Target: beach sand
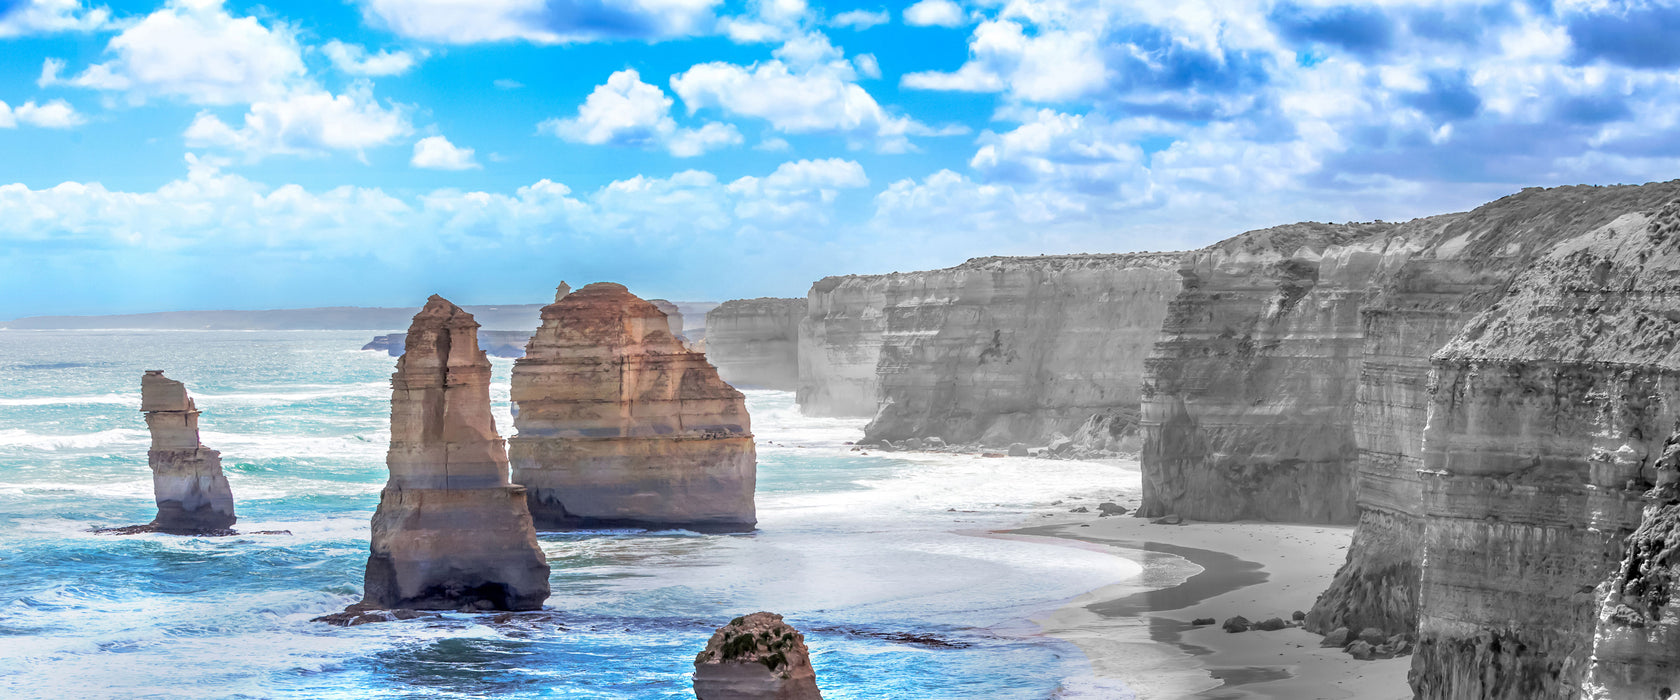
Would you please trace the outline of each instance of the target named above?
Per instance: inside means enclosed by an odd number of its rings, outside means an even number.
[[[1412,697],[1405,679],[1412,657],[1359,662],[1338,649],[1319,647],[1321,637],[1296,628],[1227,634],[1218,623],[1239,614],[1255,622],[1274,616],[1289,620],[1293,611],[1307,611],[1344,561],[1352,527],[1243,522],[1152,525],[1148,520],[1129,516],[1099,518],[1093,514],[1062,514],[1040,519],[1027,528],[990,533],[997,536],[1103,549],[1143,564],[1145,572],[1139,580],[1092,591],[1038,620],[1045,633],[1076,645],[1090,658],[1097,677],[1121,680],[1145,700],[1168,700],[1176,698],[1309,700],[1346,698],[1388,700]],[[1195,618],[1215,618],[1216,624],[1199,627],[1189,625]],[[1135,509],[1136,497],[1124,497],[1122,504]]]

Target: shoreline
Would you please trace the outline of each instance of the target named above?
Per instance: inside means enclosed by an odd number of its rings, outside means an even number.
[[[1276,631],[1224,632],[1219,623],[1237,614],[1256,621],[1275,616],[1288,620],[1294,610],[1307,611],[1342,563],[1352,530],[1350,526],[1290,525],[1262,522],[1206,523],[1187,521],[1182,526],[1154,525],[1142,517],[1059,517],[1053,522],[991,532],[992,536],[1072,546],[1099,547],[1145,567],[1139,579],[1092,590],[1036,620],[1044,634],[1073,644],[1085,654],[1096,677],[1124,682],[1142,699],[1205,698],[1222,700],[1303,699],[1395,700],[1412,696],[1405,679],[1412,657],[1359,662],[1338,649],[1319,647],[1321,637],[1294,626]],[[1214,618],[1213,625],[1193,626],[1194,618]],[[1186,563],[1199,570],[1184,577]]]

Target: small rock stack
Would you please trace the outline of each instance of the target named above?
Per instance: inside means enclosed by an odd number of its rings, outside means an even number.
[[[392,440],[387,462],[391,474],[372,522],[371,552],[366,569],[364,602],[352,608],[408,609],[529,610],[540,608],[550,593],[548,565],[536,539],[523,488],[510,484],[505,444],[495,429],[488,392],[491,365],[477,343],[478,324],[470,314],[435,294],[414,318],[392,381]]]
[[[170,534],[192,535],[225,533],[237,520],[230,488],[221,467],[220,453],[201,445],[198,428],[198,412],[183,383],[166,378],[161,370],[149,370],[142,377],[142,406],[153,441],[148,456],[154,479],[154,493],[159,513],[149,529]]]
[[[820,700],[821,696],[803,635],[784,622],[781,615],[767,612],[757,612],[734,620],[717,630],[695,660],[694,689],[698,700]]]

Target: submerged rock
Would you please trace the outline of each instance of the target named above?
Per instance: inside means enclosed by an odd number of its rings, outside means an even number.
[[[489,401],[490,363],[477,344],[478,325],[471,315],[435,294],[414,318],[392,381],[392,440],[387,462],[391,474],[372,522],[371,553],[366,566],[363,608],[532,610],[540,607],[549,594],[549,568],[535,535],[523,488],[511,484],[504,443],[495,428]]]
[[[696,658],[693,685],[698,700],[820,700],[821,696],[803,635],[784,622],[781,615],[767,612],[757,612],[734,620],[717,630]]]
[[[542,310],[543,324],[513,371],[511,398],[516,408],[517,434],[509,441],[514,480],[528,489],[531,514],[543,529],[589,526],[685,527],[715,530],[750,530],[755,523],[756,454],[743,394],[722,381],[703,353],[688,350],[670,332],[666,315],[619,284],[597,283],[581,288]]]
[[[220,453],[204,446],[199,440],[198,412],[183,383],[166,378],[161,370],[149,370],[142,376],[142,406],[152,440],[148,456],[153,478],[158,515],[151,525],[151,530],[172,534],[224,534],[237,520],[230,488],[221,467]]]

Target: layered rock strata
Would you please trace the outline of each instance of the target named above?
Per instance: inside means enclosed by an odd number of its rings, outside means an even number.
[[[1417,698],[1658,697],[1680,663],[1673,612],[1668,605],[1676,452],[1675,428],[1680,425],[1680,208],[1680,201],[1655,210],[1629,212],[1605,226],[1550,246],[1434,357],[1430,406],[1423,441],[1418,650],[1410,679]],[[1673,196],[1672,186],[1648,190]]]
[[[230,487],[221,467],[220,453],[204,446],[200,441],[197,410],[183,383],[166,378],[161,370],[149,370],[142,376],[142,409],[152,440],[147,460],[153,473],[154,494],[159,512],[149,529],[163,533],[189,535],[214,533],[228,530],[237,520]]]
[[[392,377],[391,445],[387,460],[390,476],[372,521],[371,553],[366,568],[363,608],[530,610],[540,608],[550,593],[548,563],[538,544],[523,489],[510,483],[505,445],[494,426],[489,397],[491,365],[477,344],[478,325],[471,315],[435,294],[415,317],[406,337],[406,349]]]
[[[702,353],[691,351],[670,333],[666,315],[619,284],[595,283],[567,295],[542,311],[543,323],[513,370],[512,388],[517,434],[509,441],[514,480],[528,489],[531,513],[541,529],[597,526],[686,527],[722,530],[748,530],[755,522],[756,455],[743,395],[721,379]]]
[[[803,635],[784,622],[781,615],[764,611],[737,618],[717,630],[696,658],[693,685],[698,700],[820,700],[821,696]]]
[[[855,275],[823,278],[815,283],[808,294],[806,316],[800,323],[798,353],[799,377],[795,398],[803,413],[815,416],[874,416],[878,409],[878,386],[876,368],[879,363],[888,287],[899,274],[887,275]]]
[[[1057,434],[1080,436],[1086,447],[1104,451],[1137,450],[1135,430],[1143,365],[1155,343],[1170,300],[1179,293],[1178,253],[977,258],[948,269],[887,276],[884,292],[884,313],[876,375],[879,409],[866,430],[866,441],[887,441],[937,437],[948,443],[1005,447],[1016,442],[1044,444]]]
[[[795,391],[799,385],[799,326],[806,315],[807,299],[759,298],[727,301],[705,314],[707,333],[705,352],[724,380],[735,386]]]
[[[1357,447],[1356,482],[1360,515],[1347,562],[1312,611],[1307,626],[1322,633],[1341,626],[1353,629],[1376,627],[1394,633],[1412,633],[1417,626],[1423,539],[1424,491],[1417,471],[1424,467],[1425,434],[1431,404],[1430,357],[1460,334],[1476,315],[1497,302],[1518,273],[1559,244],[1599,228],[1626,213],[1653,209],[1680,192],[1680,188],[1670,183],[1631,187],[1574,187],[1526,190],[1467,213],[1439,218],[1444,224],[1417,238],[1414,252],[1375,283],[1378,288],[1363,311],[1364,350],[1353,422]]]

